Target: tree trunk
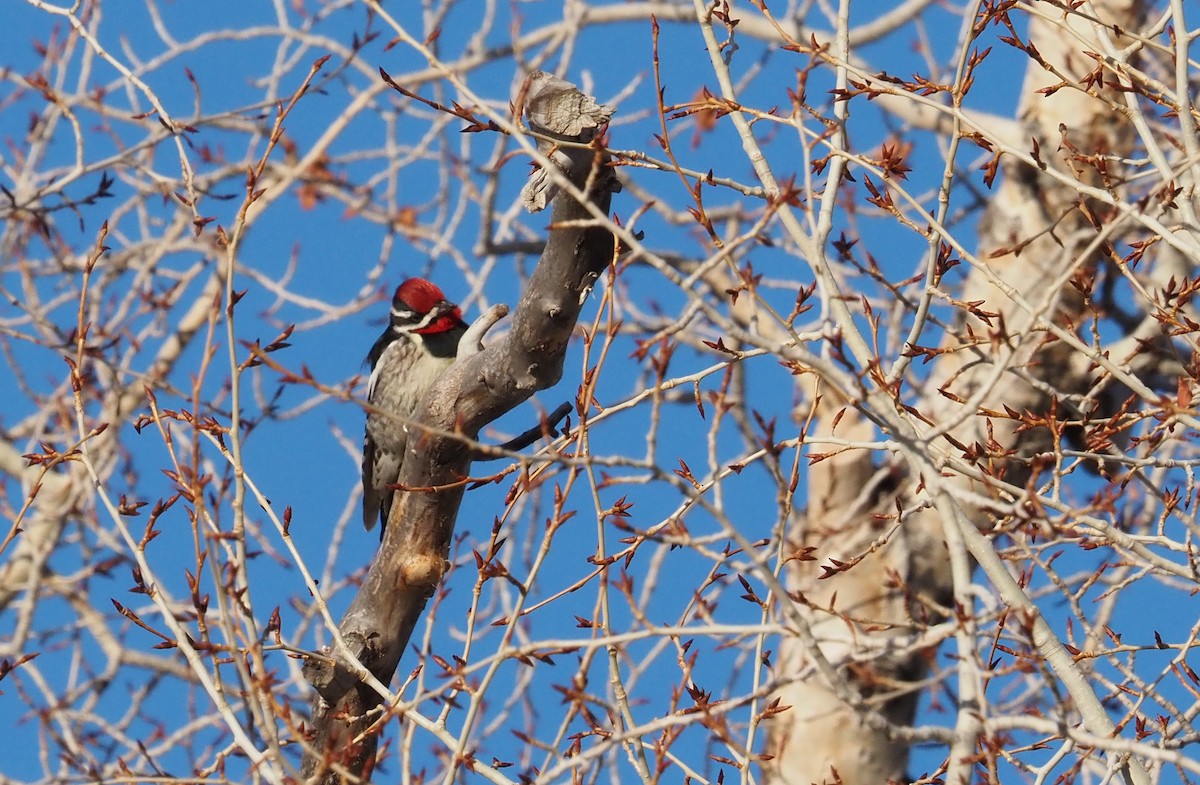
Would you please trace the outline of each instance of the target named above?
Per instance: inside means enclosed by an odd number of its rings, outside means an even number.
[[[1037,474],[1046,451],[1055,447],[1050,428],[1020,428],[1023,418],[1005,413],[1050,413],[1068,395],[1086,393],[1094,381],[1080,355],[1046,328],[1049,323],[1073,332],[1085,301],[1069,282],[1104,260],[1096,205],[1081,197],[1079,188],[1103,185],[1093,153],[1120,155],[1128,151],[1131,137],[1109,104],[1123,100],[1116,90],[1086,90],[1084,76],[1098,67],[1083,51],[1103,52],[1130,44],[1113,29],[1136,29],[1140,8],[1133,2],[1106,1],[1088,4],[1102,15],[1105,27],[1039,3],[1029,29],[1029,62],[1019,113],[1027,135],[1025,157],[1001,156],[999,177],[979,229],[979,246],[958,298],[961,313],[941,344],[928,385],[897,391],[895,400],[921,415],[907,418],[923,437],[939,430],[938,438],[914,443],[929,452],[929,465],[947,465],[940,482],[1019,510],[1021,489]],[[998,520],[995,508],[955,502],[956,510],[936,501],[928,486],[934,479],[906,454],[879,466],[868,449],[848,449],[812,465],[808,477],[809,506],[788,535],[797,553],[811,547],[811,558],[790,563],[786,583],[825,660],[837,669],[838,685],[815,673],[816,658],[801,636],[785,638],[779,650],[778,674],[790,682],[776,692],[781,704],[792,707],[773,720],[766,782],[781,785],[839,782],[862,785],[906,780],[910,738],[899,730],[912,726],[922,677],[927,673],[938,640],[971,627],[970,560],[952,510],[986,534]],[[984,712],[974,648],[959,647],[956,656],[972,661],[957,674],[958,721],[947,764],[946,782],[958,785],[970,779],[980,733],[978,717]],[[874,411],[812,381],[808,391],[814,417],[809,433],[862,442],[877,438],[876,425],[906,411]],[[1039,91],[1063,78],[1068,84],[1048,94]],[[1117,75],[1105,69],[1105,87],[1116,83]],[[949,618],[952,627],[940,633],[933,626]]]

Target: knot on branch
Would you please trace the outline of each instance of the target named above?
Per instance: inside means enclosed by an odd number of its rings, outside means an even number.
[[[320,656],[308,658],[303,667],[303,673],[306,679],[328,705],[334,705],[351,689],[361,682],[355,668],[348,664],[348,660],[335,654],[329,645],[321,648]],[[377,647],[370,645],[374,636],[365,635],[358,631],[344,631],[343,637],[350,654],[367,669],[381,654]]]
[[[416,553],[403,555],[397,576],[397,589],[401,591],[419,591],[425,594],[432,594],[440,582],[448,567],[446,560],[435,554],[429,553]]]

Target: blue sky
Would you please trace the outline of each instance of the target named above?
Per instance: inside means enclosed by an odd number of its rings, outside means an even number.
[[[474,317],[485,304],[515,301],[528,257],[499,256],[482,290],[473,292],[461,265],[475,265],[481,218],[473,192],[502,142],[493,136],[443,133],[421,160],[376,183],[385,141],[416,147],[433,123],[429,114],[384,91],[371,110],[354,115],[329,149],[331,171],[382,205],[413,208],[421,225],[446,236],[410,237],[332,198],[305,206],[294,191],[279,198],[249,231],[239,262],[285,284],[289,297],[281,300],[252,276],[239,276],[238,338],[269,341],[287,324],[302,324],[278,359],[293,370],[306,366],[321,383],[362,393],[362,360],[387,314],[381,297],[408,274],[431,276]],[[302,156],[377,78],[378,66],[397,76],[422,71],[425,61],[403,45],[387,46],[391,34],[359,4],[277,6],[306,35],[282,44],[270,4],[174,2],[158,5],[164,30],[187,47],[163,63],[154,62],[167,48],[144,6],[104,4],[98,40],[124,64],[156,63],[141,76],[178,122],[192,118],[197,100],[188,69],[199,86],[202,115],[224,114],[186,137],[189,159],[202,175],[262,152],[262,141],[232,127],[270,124],[273,100],[296,88],[313,60],[358,38],[366,43],[350,63],[333,57],[285,123],[286,138]],[[362,410],[259,370],[247,379],[247,416],[258,416],[278,390],[275,408],[245,439],[245,464],[276,510],[291,506],[294,539],[311,569],[341,579],[360,574],[374,553],[375,537],[360,530],[354,499]],[[592,27],[545,63],[618,105],[612,144],[658,156],[649,23],[638,21]],[[30,5],[11,2],[6,12],[9,77],[0,84],[0,131],[6,188],[43,99],[17,76],[36,72],[74,85],[86,60],[78,51],[61,72],[47,67],[37,45],[62,37],[65,23]],[[669,475],[679,460],[706,471],[711,419],[702,419],[687,396],[657,413],[642,405],[607,418],[593,431],[593,456],[641,455],[655,416],[661,417],[658,460]],[[162,142],[140,171],[115,183],[116,197],[55,218],[62,242],[86,250],[105,218],[113,225],[108,243],[118,253],[155,239],[176,208],[167,201],[147,200],[143,213],[111,214],[148,170],[170,180],[180,173],[175,148]],[[511,483],[511,478],[467,494],[431,648],[445,656],[459,651],[475,573],[471,550],[484,547]],[[710,553],[662,547],[639,554],[631,571],[639,591],[646,580],[660,581],[644,605],[615,606],[613,628],[637,627],[635,610],[651,624],[678,623],[714,562]],[[154,121],[127,117],[149,108],[106,63],[93,63],[86,84],[108,92],[119,111],[106,118],[81,104],[85,162],[99,161],[145,136]],[[893,37],[863,47],[859,54],[890,74],[931,73],[919,42],[931,42],[934,62],[945,65],[961,28],[954,12],[933,8]],[[62,599],[45,599],[33,617],[44,669],[60,692],[101,657],[94,643],[73,629],[75,614]],[[586,575],[598,542],[589,494],[576,490],[577,517],[553,543],[551,561],[531,588],[530,604],[552,596]],[[252,510],[251,518],[268,528],[251,568],[258,616],[279,604],[285,631],[298,626],[309,601],[296,570],[288,566],[264,517]],[[659,50],[667,103],[685,101],[713,80],[695,25],[664,23]],[[683,165],[752,184],[754,175],[727,123],[704,135],[683,121],[671,129]],[[742,37],[734,72],[747,80],[743,96],[765,108],[785,100],[801,59]],[[638,527],[669,517],[681,500],[668,481],[639,468],[622,467],[597,491],[601,506],[629,497]],[[749,540],[769,537],[779,509],[764,469],[756,465],[722,484],[729,515]],[[886,220],[839,218],[848,232],[867,230],[861,245],[894,280],[918,270],[925,239]],[[481,760],[521,754],[511,731],[524,719],[553,717],[560,695],[546,684],[570,678],[576,655],[567,654],[529,686],[527,713],[482,737]],[[193,566],[192,533],[180,504],[164,517],[161,534],[148,551],[167,590],[186,600],[186,570]],[[653,269],[623,268],[617,283],[618,313],[678,315],[686,301]],[[771,357],[745,362],[752,406],[793,436],[791,378]],[[659,712],[681,675],[673,654],[650,640],[630,645],[628,663],[651,662],[636,678],[638,711]],[[1024,61],[999,46],[980,70],[970,104],[1003,116],[1014,108]],[[1130,591],[1127,637],[1145,637],[1196,613],[1183,593],[1164,603],[1159,585],[1146,582]],[[162,441],[152,428],[123,438],[139,499],[170,495]],[[782,245],[756,247],[749,259],[766,280],[766,296],[785,314],[807,269]],[[744,651],[719,637],[701,642],[704,687],[737,696],[749,687]],[[621,335],[600,378],[597,400],[613,406],[644,386],[648,365],[630,359],[637,336]],[[34,750],[45,731],[25,706],[46,704],[11,679],[0,685],[0,724],[11,726],[18,749]],[[5,346],[39,395],[63,388],[63,352],[10,339]],[[501,4],[484,46],[497,46],[559,18],[561,3]],[[626,169],[636,188],[616,197],[613,210],[627,221],[653,197],[683,205],[686,195],[674,174]],[[651,209],[636,218],[651,247],[699,258],[709,251],[695,227],[673,225]],[[153,716],[171,732],[199,694],[157,685],[126,734],[154,733]],[[509,563],[527,569],[551,497],[535,494],[506,530]],[[575,617],[596,612],[583,593],[530,614],[530,637],[582,636]],[[501,109],[512,97],[518,65],[507,57],[462,75],[474,93]],[[440,23],[439,54],[453,61],[481,28],[485,3],[456,6]],[[908,185],[930,209],[943,162],[936,138],[916,136]],[[127,563],[104,575],[91,575],[78,588],[107,614],[111,598],[151,613],[143,597],[131,594]],[[197,209],[216,224],[232,227],[245,180],[233,170],[204,195]],[[49,566],[66,576],[110,551],[82,527],[71,529]],[[870,103],[858,101],[849,127],[855,150],[872,151],[899,132]],[[99,713],[116,718],[145,684],[146,671],[122,670],[101,699]],[[40,408],[14,380],[0,381],[0,430],[27,420]],[[202,353],[199,344],[190,347],[159,404],[182,408]],[[583,369],[582,346],[571,352],[562,384],[536,397],[545,410],[574,397]],[[735,625],[754,622],[731,575],[718,590],[717,620]],[[762,130],[780,173],[802,172],[803,162],[786,130]],[[18,754],[0,763],[0,774],[17,781],[38,781],[60,764]],[[196,244],[184,243],[161,258],[163,281],[210,262]],[[228,369],[219,362],[202,380],[203,396],[218,414],[228,407]],[[59,123],[40,168],[69,167],[74,154],[68,125]],[[528,167],[519,155],[502,162],[500,210],[515,198]],[[688,759],[716,777],[703,732],[692,726],[681,739]],[[714,354],[681,346],[671,372],[682,376],[717,363]],[[746,439],[732,423],[713,438],[722,462],[738,460]],[[175,749],[157,762],[180,773],[211,758],[211,750]],[[721,526],[704,512],[687,517],[688,529],[719,552]],[[533,404],[503,419],[489,435],[497,440],[532,423]],[[502,615],[508,595],[484,593],[481,626]],[[66,274],[33,283],[45,299],[78,284]],[[745,201],[728,191],[706,189],[706,207],[715,212]],[[65,330],[73,324],[76,303],[67,297],[47,316]],[[1103,555],[1072,550],[1070,573],[1091,570]],[[937,748],[914,754],[912,774],[936,765],[945,751]],[[67,186],[68,197],[80,198],[99,182],[98,171]],[[0,267],[5,294],[20,292],[24,281],[13,267]],[[432,82],[419,92],[443,102],[457,99],[445,83]],[[520,685],[524,665],[504,664],[499,684]],[[328,597],[335,614],[349,602],[351,589],[342,585]],[[817,71],[808,89],[823,102],[829,76]],[[522,217],[518,228],[536,235],[548,218]],[[152,329],[154,315],[129,318],[128,330]],[[603,692],[606,671],[593,666],[591,688]],[[926,710],[919,722],[944,724],[950,715]],[[601,301],[601,287],[580,323],[591,324]],[[115,274],[120,287],[144,285],[132,273]],[[860,276],[853,281],[874,298],[887,296]],[[477,647],[484,652],[499,633],[482,629]],[[19,504],[22,491],[6,479],[8,505]],[[606,523],[609,553],[624,533]],[[291,663],[275,652],[268,660],[284,674]],[[718,373],[702,380],[703,392],[719,389]],[[215,728],[199,744],[228,743]],[[14,621],[0,620],[0,639],[12,636]],[[1096,486],[1085,480],[1071,490],[1082,498]],[[219,484],[229,472],[209,453]],[[130,367],[144,370],[147,360],[135,355]],[[329,546],[335,522],[343,540]],[[970,220],[958,230],[971,243]],[[862,22],[875,9],[861,3]],[[229,508],[215,506],[227,526]],[[544,43],[522,54],[536,58]],[[435,746],[419,738],[416,751]]]

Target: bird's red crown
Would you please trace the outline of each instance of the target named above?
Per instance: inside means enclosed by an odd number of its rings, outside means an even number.
[[[399,306],[419,314],[427,314],[440,306],[443,310],[442,314],[428,325],[415,331],[420,334],[434,334],[448,331],[464,325],[460,308],[449,303],[444,293],[436,284],[421,278],[412,278],[405,281],[397,287],[393,299],[393,307]]]

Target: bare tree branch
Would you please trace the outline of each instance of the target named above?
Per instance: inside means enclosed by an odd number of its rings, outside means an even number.
[[[512,330],[501,340],[452,366],[437,382],[415,418],[442,433],[461,434],[461,438],[422,432],[414,456],[403,465],[396,496],[381,549],[339,628],[340,636],[354,648],[350,653],[382,683],[390,682],[424,606],[441,580],[472,457],[470,443],[484,426],[560,379],[564,356],[582,305],[602,270],[614,261],[616,248],[612,234],[592,218],[588,207],[563,194],[556,199],[546,247],[514,313]],[[305,669],[319,694],[314,712],[312,751],[306,753],[303,776],[331,783],[368,774],[373,765],[381,720],[377,710],[386,696],[359,682],[353,671],[315,660]],[[607,213],[613,187],[606,152],[598,145],[570,150],[564,175],[594,201],[595,208]],[[542,109],[572,122],[573,136],[592,136],[589,115],[579,111],[588,104],[574,100],[573,87],[541,102]]]

